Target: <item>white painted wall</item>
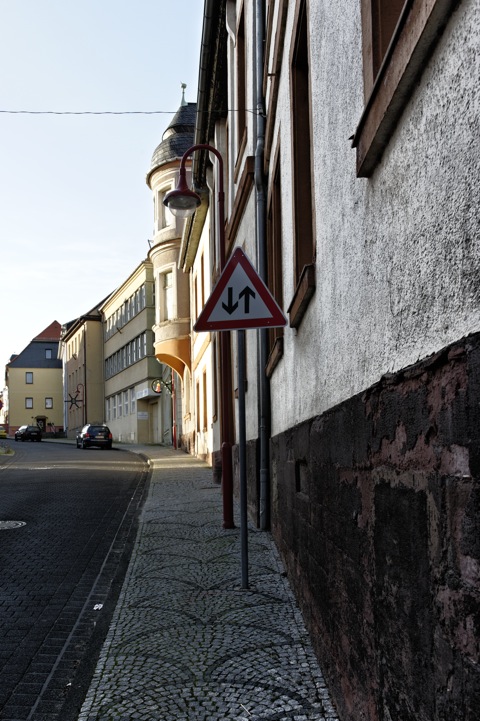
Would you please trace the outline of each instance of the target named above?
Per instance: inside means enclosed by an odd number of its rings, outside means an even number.
[[[316,292],[298,331],[286,327],[284,356],[272,376],[272,435],[324,411],[373,384],[386,372],[397,370],[480,328],[479,143],[480,120],[478,40],[480,36],[480,4],[475,0],[463,0],[440,40],[372,178],[356,179],[356,154],[349,144],[363,109],[360,3],[344,0],[332,1],[311,2],[311,71],[312,77],[317,260]],[[274,143],[280,143],[282,160],[284,297],[286,310],[293,294],[290,104],[288,65],[294,5],[290,2]],[[252,229],[245,220],[245,239]]]

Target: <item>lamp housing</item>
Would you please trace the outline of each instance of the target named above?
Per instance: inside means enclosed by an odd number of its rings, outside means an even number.
[[[171,211],[174,216],[181,218],[186,218],[192,216],[201,203],[199,195],[189,188],[186,179],[185,168],[180,168],[179,180],[176,188],[165,195],[162,203]]]

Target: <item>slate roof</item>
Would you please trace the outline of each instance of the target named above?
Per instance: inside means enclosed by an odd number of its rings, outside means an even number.
[[[57,358],[57,353],[61,330],[61,326],[58,321],[54,321],[31,341],[30,344],[17,355],[13,355],[7,365],[12,368],[62,368],[62,361]],[[47,360],[45,352],[48,349],[52,351],[52,358]]]
[[[167,128],[163,134],[161,143],[157,147],[153,153],[149,172],[147,176],[147,183],[153,171],[160,167],[166,163],[181,158],[186,150],[193,144],[196,118],[196,103],[187,103],[181,105]]]

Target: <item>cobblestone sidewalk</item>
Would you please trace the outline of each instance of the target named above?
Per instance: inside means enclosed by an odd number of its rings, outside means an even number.
[[[249,528],[249,590],[241,589],[240,529],[222,529],[222,505],[219,487],[213,484],[211,470],[199,461],[178,451],[145,449],[154,466],[149,495],[144,507],[136,544],[118,604],[79,721],[222,721],[229,719],[259,721],[336,721],[336,715],[272,540],[268,533]]]

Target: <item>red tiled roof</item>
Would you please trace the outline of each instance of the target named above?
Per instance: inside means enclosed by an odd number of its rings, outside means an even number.
[[[31,340],[35,341],[59,341],[61,333],[61,326],[58,321],[54,321],[38,335]]]

